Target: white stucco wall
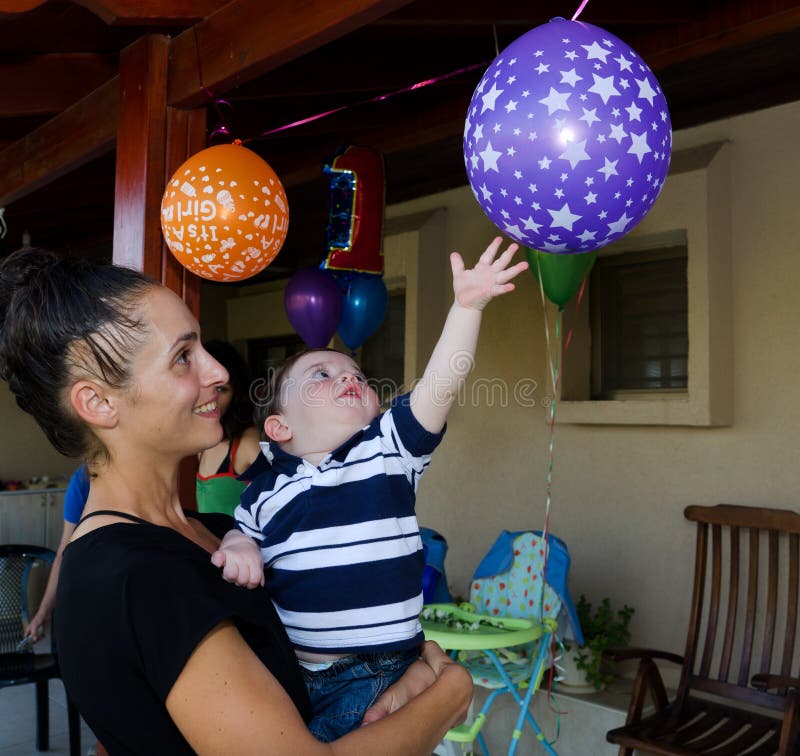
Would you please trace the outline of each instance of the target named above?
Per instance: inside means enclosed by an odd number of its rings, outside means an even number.
[[[724,502],[800,509],[796,458],[800,440],[800,402],[796,391],[800,362],[796,336],[800,322],[800,242],[797,235],[800,104],[795,103],[676,133],[674,150],[730,139],[733,378],[733,425],[724,428],[558,425],[556,437],[551,529],[568,543],[572,556],[571,588],[575,596],[584,591],[593,601],[608,596],[636,607],[632,641],[681,652],[685,637],[695,533],[681,514],[686,504]],[[466,595],[471,571],[501,529],[541,528],[544,523],[548,432],[545,407],[520,407],[512,402],[508,407],[468,406],[453,409],[447,436],[420,488],[418,510],[421,522],[445,533],[451,546],[446,565],[451,584]],[[501,378],[510,384],[532,377],[539,383],[538,396],[548,395],[543,316],[538,286],[527,274],[513,294],[491,304],[485,315],[473,380]],[[442,250],[442,264],[447,265],[447,251],[458,248],[472,262],[496,231],[479,210],[468,188],[464,188],[388,208],[389,219],[440,206],[447,207],[446,248]]]

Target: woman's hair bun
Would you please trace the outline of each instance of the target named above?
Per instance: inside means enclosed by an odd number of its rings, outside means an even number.
[[[55,253],[41,249],[28,247],[17,250],[0,262],[0,324],[5,322],[7,311],[12,298],[17,291],[23,288],[38,276],[38,274],[49,269],[58,264],[60,259]]]

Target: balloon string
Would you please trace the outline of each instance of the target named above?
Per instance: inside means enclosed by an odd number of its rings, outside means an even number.
[[[583,0],[583,1],[573,16],[571,20],[575,21],[581,13],[587,4],[589,0]]]
[[[479,68],[485,67],[492,61],[486,61],[457,69],[451,72],[415,83],[402,88],[348,105],[338,107],[271,129],[262,132],[256,136],[243,140],[244,144],[293,128],[313,122],[350,108],[383,101],[395,96],[427,87]]]

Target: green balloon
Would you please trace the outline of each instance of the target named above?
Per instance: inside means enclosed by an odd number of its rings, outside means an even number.
[[[541,282],[545,294],[553,303],[561,307],[570,301],[591,269],[597,257],[597,250],[579,254],[562,254],[550,253],[526,248],[525,253],[532,273],[537,280],[541,271]]]

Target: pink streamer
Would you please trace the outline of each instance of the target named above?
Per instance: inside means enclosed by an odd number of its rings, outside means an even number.
[[[487,66],[490,60],[455,70],[449,73],[421,81],[403,88],[367,99],[350,105],[337,107],[263,132],[257,136],[243,141],[247,142],[255,140],[321,119],[349,108],[367,104],[381,102],[397,95],[421,89],[475,69]]]

